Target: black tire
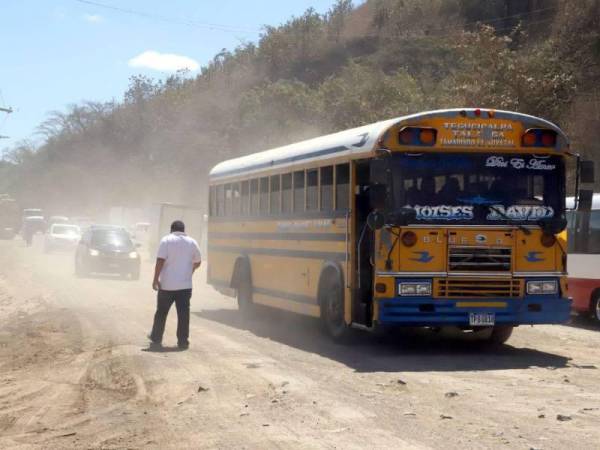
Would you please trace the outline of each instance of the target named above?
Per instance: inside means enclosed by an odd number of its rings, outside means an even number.
[[[253,293],[250,271],[246,264],[239,268],[240,272],[238,275],[238,280],[236,292],[237,301],[238,305],[238,309],[244,318],[248,318],[252,317],[255,311],[255,306],[252,297],[252,291]]]
[[[511,337],[514,327],[510,325],[495,325],[492,330],[491,335],[486,339],[486,344],[493,347],[498,347],[502,345]]]
[[[326,277],[321,284],[320,293],[321,316],[324,329],[329,336],[334,340],[340,342],[346,341],[350,336],[350,329],[345,322],[345,310],[343,288],[340,280],[335,276],[330,274],[324,276]]]
[[[600,325],[600,292],[597,292],[593,294],[592,300],[590,306],[590,313],[591,317],[596,323]]]

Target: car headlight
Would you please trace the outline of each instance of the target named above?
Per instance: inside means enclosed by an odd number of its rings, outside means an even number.
[[[399,295],[404,296],[430,296],[432,291],[431,286],[431,282],[400,282],[399,287]]]
[[[99,256],[100,252],[98,250],[94,249],[90,249],[89,252],[90,256]]]
[[[538,294],[558,294],[558,284],[556,280],[547,280],[543,281],[527,281],[527,294],[531,295]]]
[[[133,259],[137,259],[138,257],[138,253],[135,251],[133,251],[129,253],[129,258]]]

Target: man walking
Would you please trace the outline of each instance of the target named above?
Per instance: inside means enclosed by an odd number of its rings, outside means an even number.
[[[189,346],[189,326],[190,300],[192,293],[192,276],[194,272],[201,264],[201,255],[197,242],[185,234],[185,224],[178,220],[171,223],[171,233],[162,238],[158,249],[152,288],[157,291],[157,306],[152,331],[149,338],[156,347],[161,345],[167,316],[172,303],[175,302],[178,317],[177,334],[179,349],[186,350]]]

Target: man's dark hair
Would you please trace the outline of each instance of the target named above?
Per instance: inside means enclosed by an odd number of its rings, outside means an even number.
[[[172,222],[171,227],[171,232],[183,232],[185,231],[185,227],[184,223],[180,220],[175,220],[177,221]]]

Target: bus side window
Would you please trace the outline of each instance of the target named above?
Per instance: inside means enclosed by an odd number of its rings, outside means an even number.
[[[305,207],[304,194],[304,189],[305,175],[304,171],[294,172],[294,212],[303,212]]]
[[[320,177],[321,181],[320,185],[321,193],[321,210],[325,211],[329,211],[333,210],[333,169],[332,165],[327,167],[322,167]]]
[[[243,181],[241,184],[241,213],[244,217],[245,216],[249,215],[250,211],[250,204],[249,185],[249,181]]]
[[[216,189],[217,195],[216,194],[217,200],[217,216],[221,217],[224,216],[225,208],[224,187],[223,185],[219,185]]]
[[[236,216],[240,215],[240,205],[241,201],[240,199],[241,195],[240,190],[240,184],[241,183],[237,182],[232,184],[232,215]]]
[[[225,215],[228,216],[232,215],[232,206],[233,200],[232,189],[232,185],[230,184],[226,184],[224,188],[225,192]]]
[[[279,214],[280,212],[281,197],[280,188],[280,175],[271,176],[270,183],[270,214]]]
[[[283,174],[281,182],[282,186],[282,213],[288,213],[292,212],[292,174],[288,173],[289,174]]]
[[[258,179],[254,179],[250,181],[251,204],[251,209],[250,211],[251,215],[258,215],[259,207],[259,202],[258,183]]]
[[[264,177],[260,179],[260,215],[264,215],[268,214],[269,210],[269,177]]]
[[[336,210],[345,210],[349,208],[349,195],[350,175],[349,164],[342,164],[335,167],[336,173],[336,183],[335,190]]]
[[[318,169],[312,169],[307,171],[307,199],[306,210],[311,211],[318,210],[318,180],[319,176],[318,173]]]

